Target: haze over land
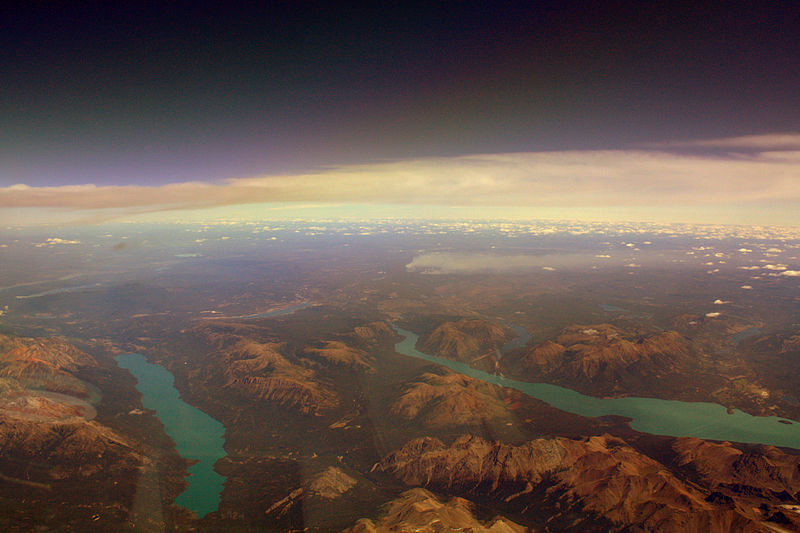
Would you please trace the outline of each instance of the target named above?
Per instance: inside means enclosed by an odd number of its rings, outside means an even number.
[[[19,227],[7,230],[0,244],[5,269],[0,278],[0,331],[6,335],[0,356],[5,396],[0,415],[5,454],[0,469],[10,489],[3,495],[14,513],[0,518],[9,524],[80,529],[96,522],[112,530],[131,523],[143,531],[163,528],[353,531],[409,528],[438,519],[457,527],[499,527],[601,532],[609,529],[761,531],[800,525],[795,507],[800,491],[792,473],[800,446],[800,403],[794,394],[800,363],[799,290],[800,234],[793,228],[714,225],[363,220],[314,222],[272,221],[207,224],[111,224],[64,229]],[[115,354],[137,352],[172,375],[181,399],[225,427],[222,457],[213,464],[214,482],[186,475],[192,452],[168,437],[157,412],[145,409],[132,376],[116,364]],[[658,426],[661,411],[646,408],[652,399],[685,402],[668,414],[702,418],[701,401],[732,422],[727,443],[634,428]],[[90,508],[73,505],[88,494],[79,488],[97,475],[92,463],[74,451],[90,438],[107,467],[127,480],[92,494]],[[558,397],[540,399],[494,383],[499,378],[560,386]],[[633,426],[627,418],[584,412],[586,405],[610,405],[605,397],[638,405]],[[415,349],[447,362],[446,366],[407,355],[397,326],[420,336]],[[617,487],[626,487],[625,512],[618,512]],[[587,490],[589,480],[601,480],[607,489]],[[653,508],[654,502],[670,502],[669,512]],[[691,418],[672,428],[693,427]]]
[[[800,530],[800,123],[800,9],[783,2],[678,6],[674,3],[580,2],[295,3],[99,2],[9,2],[0,7],[0,117],[0,531],[288,531],[368,533],[456,530],[488,532],[779,532]]]

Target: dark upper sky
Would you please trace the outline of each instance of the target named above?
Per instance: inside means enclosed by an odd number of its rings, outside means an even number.
[[[0,184],[147,183],[219,179],[265,172],[301,170],[316,166],[435,155],[593,148],[620,148],[641,142],[718,137],[800,130],[800,10],[795,2],[731,2],[677,9],[671,2],[377,2],[370,7],[316,2],[265,2],[263,7],[200,6],[201,2],[40,2],[0,5]]]

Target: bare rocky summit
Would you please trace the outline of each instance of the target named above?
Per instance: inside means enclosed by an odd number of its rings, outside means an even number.
[[[508,410],[499,392],[499,388],[457,373],[448,373],[444,375],[427,373],[420,376],[419,380],[411,383],[392,407],[391,412],[405,419],[420,422],[430,427],[441,427],[459,425],[480,424],[488,420],[510,417]]]
[[[198,331],[205,340],[212,343],[210,362],[203,371],[208,380],[224,379],[221,387],[252,400],[272,402],[303,414],[319,414],[337,406],[339,401],[335,392],[319,382],[313,369],[297,364],[293,357],[285,353],[286,348],[282,343],[261,341],[246,334],[202,329]]]
[[[731,531],[766,531],[756,517],[706,501],[707,494],[679,479],[663,465],[634,449],[621,439],[606,435],[575,440],[561,437],[534,440],[518,446],[485,440],[468,435],[457,438],[450,446],[435,438],[416,438],[377,464],[374,469],[393,474],[408,485],[427,487],[464,494],[475,493],[503,498],[506,502],[525,501],[524,496],[541,487],[546,489],[549,498],[561,504],[577,504],[585,511],[631,531],[656,531],[669,532],[704,531],[721,533]]]
[[[303,485],[292,491],[284,498],[276,502],[267,509],[265,514],[273,514],[279,517],[285,516],[295,505],[301,505],[309,498],[328,501],[335,500],[355,487],[359,483],[339,468],[331,466],[314,476]]]
[[[462,531],[476,533],[526,533],[528,529],[502,517],[496,517],[487,521],[480,521],[473,514],[473,505],[470,501],[457,497],[453,497],[444,503],[428,490],[417,488],[406,491],[387,504],[385,513],[377,522],[367,518],[360,519],[353,527],[346,529],[344,533],[402,533],[412,531],[422,533],[436,533],[448,531]]]
[[[555,340],[548,340],[534,347],[524,356],[523,365],[538,375],[546,376],[557,375],[586,381],[608,383],[635,377],[648,376],[671,371],[687,359],[689,351],[688,343],[679,333],[672,331],[633,334],[608,324],[593,325],[574,325],[564,329]]]
[[[435,355],[466,362],[470,362],[499,348],[514,336],[513,331],[507,327],[484,319],[472,318],[466,318],[456,321],[448,321],[441,324],[428,335],[420,339],[421,349],[426,352]]]

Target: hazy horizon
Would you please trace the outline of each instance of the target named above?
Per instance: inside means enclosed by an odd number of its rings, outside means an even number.
[[[0,224],[88,224],[111,220],[210,220],[234,216],[260,218],[348,216],[378,218],[386,211],[393,217],[559,219],[794,225],[800,204],[800,105],[798,69],[797,11],[780,4],[726,7],[538,2],[507,2],[488,10],[480,3],[378,6],[348,5],[217,7],[184,3],[128,5],[77,2],[68,4],[18,4],[2,8],[13,23],[0,39],[4,52],[0,67],[7,81],[0,90],[4,126],[0,137]]]

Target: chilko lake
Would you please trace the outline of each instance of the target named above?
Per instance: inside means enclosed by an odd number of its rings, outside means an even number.
[[[129,353],[116,356],[115,358],[119,366],[128,370],[137,380],[136,388],[142,393],[142,403],[145,408],[153,410],[164,426],[165,432],[175,443],[177,451],[183,458],[198,461],[188,468],[188,488],[176,498],[175,504],[190,510],[200,518],[218,509],[225,478],[214,470],[214,463],[227,455],[223,448],[225,429],[222,424],[202,411],[184,402],[174,384],[174,376],[162,366],[150,363],[141,354]]]
[[[192,511],[200,518],[218,509],[223,485],[226,479],[214,470],[214,464],[226,455],[224,444],[225,427],[221,423],[200,410],[184,402],[174,384],[174,376],[162,366],[149,363],[143,355],[135,353],[119,354],[115,358],[119,366],[130,371],[137,380],[136,388],[141,392],[143,406],[154,411],[164,426],[166,434],[175,442],[177,451],[183,458],[198,461],[188,468],[188,489],[176,498],[175,504]],[[287,315],[311,306],[311,302],[299,302],[286,307],[268,312],[228,318],[248,319],[265,318]]]
[[[584,395],[570,389],[549,384],[524,382],[478,370],[464,363],[424,353],[416,349],[418,335],[393,324],[394,330],[405,338],[394,346],[399,353],[441,365],[461,374],[489,383],[515,389],[563,411],[587,417],[614,415],[629,418],[631,427],[639,432],[677,437],[694,437],[713,440],[763,444],[800,449],[800,423],[773,416],[768,417],[754,416],[735,409],[730,414],[723,405],[705,402],[688,402],[638,397],[611,398],[607,399]]]

